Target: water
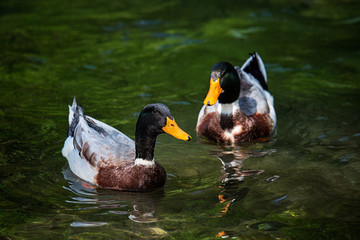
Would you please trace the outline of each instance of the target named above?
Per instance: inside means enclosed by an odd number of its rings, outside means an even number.
[[[360,216],[360,164],[359,65],[360,61],[359,5],[357,1],[260,1],[153,1],[34,1],[26,2],[14,0],[1,2],[0,171],[0,237],[14,239],[120,239],[124,238],[204,239],[229,238],[242,239],[358,239]],[[157,141],[155,156],[169,174],[165,188],[149,193],[123,193],[93,188],[74,177],[60,151],[66,136],[68,105],[75,95],[88,114],[113,126],[133,139],[137,117],[144,104],[162,102],[169,106],[180,127],[193,136],[193,142],[187,143],[162,134]],[[195,127],[198,112],[208,89],[208,82],[211,66],[222,59],[240,65],[253,50],[259,52],[267,67],[270,90],[274,97],[278,120],[277,134],[271,141],[248,143],[235,147],[218,145],[196,136]]]

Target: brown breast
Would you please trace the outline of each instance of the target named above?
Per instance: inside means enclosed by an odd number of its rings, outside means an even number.
[[[126,162],[126,163],[115,166],[99,167],[99,172],[96,178],[98,186],[103,188],[124,191],[145,191],[150,190],[164,186],[166,179],[166,173],[162,166],[155,162],[154,166],[134,165],[134,162]]]
[[[211,140],[219,142],[240,142],[247,141],[269,136],[273,130],[273,124],[269,114],[255,114],[249,117],[242,112],[238,112],[234,115],[222,115],[216,112],[212,112],[204,116],[201,122],[197,128],[198,133],[206,137]],[[233,128],[239,126],[241,127],[241,131],[233,133],[232,137],[229,137],[230,132],[232,132]]]

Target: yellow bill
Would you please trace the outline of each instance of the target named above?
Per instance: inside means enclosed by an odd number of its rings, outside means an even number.
[[[209,91],[204,101],[204,105],[213,105],[217,102],[218,98],[222,91],[222,89],[220,86],[220,82],[219,78],[215,81],[214,82],[212,77],[210,80],[210,86]]]
[[[162,127],[163,131],[170,135],[174,136],[174,137],[185,141],[189,141],[191,140],[191,136],[189,135],[181,129],[180,129],[175,121],[175,119],[171,120],[168,116],[166,126]]]

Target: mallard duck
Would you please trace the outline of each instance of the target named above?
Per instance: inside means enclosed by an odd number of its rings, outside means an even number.
[[[227,62],[220,62],[215,64],[211,69],[210,82],[210,88],[204,101],[204,105],[200,111],[198,116],[197,127],[197,133],[217,142],[235,143],[269,137],[273,133],[276,126],[276,115],[273,103],[273,96],[268,92],[267,77],[265,67],[261,58],[257,53],[252,53],[242,67],[234,66]]]
[[[167,133],[179,139],[186,141],[191,140],[191,136],[179,128],[169,110],[164,104],[150,104],[144,107],[140,114],[136,125],[135,142],[131,139],[116,129],[102,122],[84,114],[83,108],[76,103],[75,97],[71,106],[69,106],[69,124],[68,133],[62,151],[63,156],[67,158],[71,171],[79,178],[85,181],[102,188],[124,191],[145,191],[154,189],[163,186],[166,180],[166,173],[163,167],[154,160],[154,149],[157,136],[162,133]]]

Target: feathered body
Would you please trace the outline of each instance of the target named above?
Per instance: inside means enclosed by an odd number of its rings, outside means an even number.
[[[267,78],[264,64],[258,54],[254,52],[241,68],[238,66],[233,67],[230,63],[222,62],[215,64],[212,70],[210,82],[210,89],[208,95],[204,101],[204,105],[199,113],[197,124],[197,133],[210,139],[218,142],[235,143],[252,140],[269,136],[273,133],[276,126],[276,115],[274,107],[273,98],[268,91]]]
[[[148,126],[139,123],[140,117],[137,124],[136,143],[131,139],[116,129],[89,116],[84,115],[82,107],[77,105],[75,97],[72,106],[69,106],[69,122],[68,135],[61,153],[67,158],[72,172],[81,179],[93,184],[102,188],[112,189],[124,191],[138,191],[151,190],[163,186],[166,180],[166,173],[162,166],[153,159],[153,154],[157,135],[164,132],[162,129],[166,124],[166,116],[172,118],[168,109],[165,105],[159,104],[148,105],[143,110],[141,114],[155,130],[148,130]],[[153,122],[153,114],[158,115],[160,111],[164,111],[161,117],[165,118],[165,120]],[[190,140],[189,136],[183,140]],[[142,158],[139,156],[147,156],[147,158]]]

